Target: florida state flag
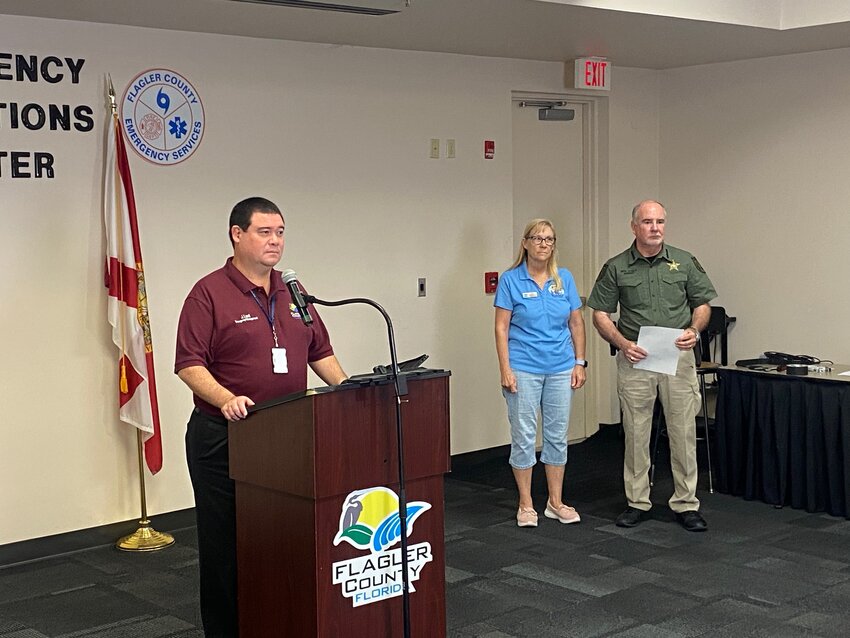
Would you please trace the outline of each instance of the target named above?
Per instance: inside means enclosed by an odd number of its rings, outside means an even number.
[[[117,116],[114,112],[111,124],[108,128],[104,196],[104,212],[106,235],[106,261],[105,284],[108,289],[108,319],[112,327],[112,338],[119,351],[118,371],[119,415],[121,420],[143,431],[145,460],[151,473],[156,474],[162,467],[162,450],[150,326],[134,195],[126,151]]]

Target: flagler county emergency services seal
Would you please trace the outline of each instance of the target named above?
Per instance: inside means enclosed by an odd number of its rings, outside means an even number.
[[[194,86],[182,74],[166,69],[152,69],[140,73],[129,83],[121,101],[121,123],[126,136],[134,150],[143,158],[155,164],[170,165],[179,163],[189,158],[197,149],[202,139],[205,126],[204,111],[200,96]]]

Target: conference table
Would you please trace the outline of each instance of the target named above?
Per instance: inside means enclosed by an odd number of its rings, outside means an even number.
[[[715,486],[718,491],[779,506],[786,506],[850,518],[850,376],[839,376],[850,369],[848,365],[832,365],[830,372],[810,372],[804,376],[795,376],[776,371],[760,371],[736,366],[718,368],[718,391],[715,418]]]

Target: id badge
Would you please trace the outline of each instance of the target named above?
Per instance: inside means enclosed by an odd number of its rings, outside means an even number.
[[[278,347],[272,349],[273,373],[279,374],[288,373],[288,366],[286,353],[286,349]]]

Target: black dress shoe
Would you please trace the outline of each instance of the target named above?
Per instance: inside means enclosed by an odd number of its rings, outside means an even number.
[[[675,514],[676,518],[685,530],[693,532],[702,532],[707,530],[707,523],[697,510],[693,510]]]
[[[634,507],[628,506],[626,510],[621,513],[617,518],[615,522],[617,526],[630,528],[638,525],[641,521],[645,512]]]

